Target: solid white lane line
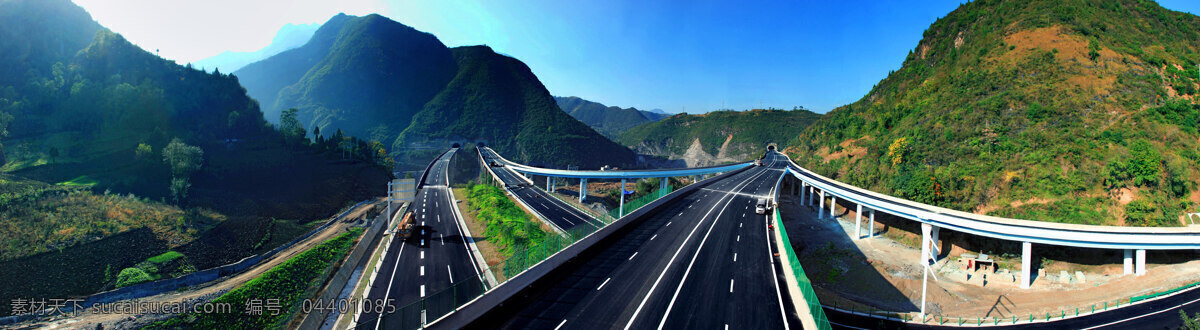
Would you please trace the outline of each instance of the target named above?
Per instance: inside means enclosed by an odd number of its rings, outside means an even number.
[[[770,231],[768,227],[770,224],[766,217],[763,217],[764,225],[763,229],[764,233],[767,237],[767,244],[765,245],[768,258],[772,272],[772,282],[775,287],[777,295],[777,301],[781,314],[782,321],[785,330],[789,330],[790,326],[788,325],[787,314],[783,306],[783,301],[782,297],[783,293],[778,282],[778,274],[774,266],[774,258],[771,250],[772,240]]]
[[[424,276],[425,272],[425,268],[424,266],[420,266],[420,275],[418,276]]]
[[[1085,330],[1108,327],[1108,326],[1133,320],[1165,312],[1175,311],[1181,307],[1187,305],[1200,301],[1200,299],[1197,299],[1169,308],[1164,309],[1156,312],[1145,314],[1138,316],[1116,321],[1094,327],[1089,328],[1085,328]]]
[[[721,197],[710,209],[704,216],[700,217],[701,221],[698,221],[696,225],[676,251],[664,269],[657,278],[650,289],[643,298],[628,322],[624,329],[628,330],[636,320],[642,309],[656,290],[657,286],[665,276],[671,265],[674,264],[675,260],[686,246],[687,241],[691,238],[700,227],[704,219],[714,211],[715,211],[721,199],[726,197]],[[742,181],[739,185],[744,184],[759,176],[761,172]],[[717,223],[714,218],[713,224]],[[727,202],[725,208],[730,204]],[[710,225],[709,233],[712,227]],[[701,247],[703,246],[703,242],[701,242]],[[665,315],[663,320],[665,323]],[[733,200],[730,197],[730,202]],[[676,295],[679,294],[677,290]],[[667,309],[669,313],[670,308]],[[672,304],[674,299],[673,297]]]
[[[612,279],[610,278],[606,278],[606,279],[596,290],[598,291],[602,289],[604,285],[605,285]]]
[[[632,260],[638,253],[639,252],[635,252],[634,254],[630,256],[627,260]]]
[[[712,223],[701,240],[685,270],[682,277],[678,282],[677,288],[674,293],[660,322],[658,329],[663,329],[683,286],[688,278],[691,270],[699,256],[715,226],[723,214],[733,201],[735,194],[728,194],[730,198],[713,219]],[[745,181],[740,184],[741,188],[735,187],[732,191],[739,193],[743,191],[751,185],[749,183],[761,177],[768,172],[763,171],[755,174]],[[731,284],[731,293],[732,291],[732,282]]]
[[[657,234],[655,234],[655,236],[654,234],[650,240],[654,240],[657,236]]]
[[[388,285],[385,294],[384,301],[388,301],[388,297],[390,296],[390,290],[392,285],[395,281],[395,275],[398,268],[399,263],[401,259],[400,256],[402,255],[404,248],[407,244],[400,243],[401,247],[397,255],[396,261],[393,267],[392,274],[388,281]],[[375,330],[378,330],[382,319],[382,317],[378,317]]]
[[[420,297],[425,297],[425,285],[421,285],[420,288]]]
[[[558,330],[564,325],[567,320],[565,319],[559,324],[554,329],[554,330]]]
[[[734,279],[731,279],[730,282],[730,287],[729,291],[730,293],[734,292]]]
[[[452,269],[451,271],[450,265],[447,265],[448,276],[449,278],[451,283],[454,283],[452,273]]]

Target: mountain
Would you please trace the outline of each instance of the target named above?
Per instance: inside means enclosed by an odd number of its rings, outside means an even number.
[[[1165,9],[1150,1],[1118,0],[1094,1],[985,1],[969,1],[931,25],[899,70],[890,73],[859,101],[833,110],[793,139],[787,151],[798,163],[827,176],[876,191],[964,211],[1035,220],[1091,224],[1150,226],[1180,226],[1185,211],[1194,212],[1200,199],[1197,173],[1200,109],[1196,106],[1200,17]]]
[[[782,149],[785,141],[797,135],[821,115],[805,110],[751,110],[747,111],[715,111],[704,114],[676,114],[660,121],[643,124],[620,134],[616,141],[632,148],[640,154],[652,155],[685,160],[688,166],[704,166],[737,161],[744,161],[759,157],[769,143],[775,143]]]
[[[0,0],[0,140],[3,144],[0,171],[0,283],[0,300],[22,297],[77,297],[112,288],[118,272],[171,250],[184,258],[152,277],[171,276],[225,264],[277,247],[309,230],[314,220],[326,218],[348,205],[377,195],[378,186],[391,177],[382,160],[373,156],[381,149],[353,139],[355,155],[347,159],[328,145],[313,146],[290,132],[280,132],[267,125],[256,103],[248,97],[236,77],[181,66],[143,50],[95,22],[86,11],[67,0]],[[11,314],[11,306],[0,306],[0,315]]]
[[[339,14],[322,25],[307,44],[245,67],[234,74],[240,78],[252,97],[260,101],[269,120],[274,120],[283,109],[299,108],[299,118],[306,128],[317,127],[330,134],[338,128],[350,135],[382,141],[398,134],[418,111],[454,77],[456,66],[449,50],[431,34],[421,32],[378,15],[358,17]]]
[[[433,141],[482,140],[508,158],[530,164],[552,166],[576,165],[585,168],[597,168],[603,165],[625,167],[634,165],[635,155],[629,150],[605,138],[581,122],[564,113],[544,86],[525,64],[516,59],[496,53],[488,46],[472,46],[451,49],[459,67],[458,73],[446,88],[427,104],[395,142],[393,148],[424,144]]]
[[[629,129],[645,123],[657,121],[669,116],[669,115],[629,108],[610,107],[599,103],[586,100],[573,96],[571,97],[555,97],[555,101],[561,109],[574,118],[586,124],[605,136],[612,138]]]
[[[227,51],[217,55],[194,62],[193,66],[207,70],[219,69],[228,72],[233,72],[251,63],[256,62],[285,51],[304,45],[313,35],[321,24],[285,24],[277,33],[269,45],[256,51],[248,52],[239,52]]]
[[[358,17],[339,14],[322,25],[307,44],[245,67],[235,73],[252,97],[261,103],[268,119],[277,118],[283,109],[297,108],[299,121],[307,128],[316,127],[327,136],[337,130],[368,140],[390,144],[393,155],[404,163],[426,163],[423,150],[441,150],[453,143],[486,141],[498,151],[517,161],[540,162],[544,165],[625,166],[634,165],[634,155],[558,109],[549,93],[526,66],[516,59],[496,54],[486,47],[446,48],[436,37],[377,15]],[[593,149],[610,151],[613,155],[602,157],[594,154]]]

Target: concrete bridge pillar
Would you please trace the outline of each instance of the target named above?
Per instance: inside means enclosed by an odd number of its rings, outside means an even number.
[[[807,196],[806,192],[807,186],[803,181],[801,181],[800,186],[800,195],[799,193],[800,198],[801,206],[807,206],[808,202],[806,198]]]
[[[666,189],[668,188],[669,184],[669,177],[664,177],[660,179],[660,184],[659,191],[660,189],[659,198],[662,198],[666,193]]]
[[[875,232],[874,230],[875,216],[875,211],[876,210],[872,209],[870,210],[869,229],[868,238],[872,238]]]
[[[1023,289],[1029,289],[1032,281],[1031,275],[1032,275],[1032,254],[1031,242],[1022,242],[1022,264],[1021,287]]]
[[[581,178],[580,181],[579,196],[579,200],[581,203],[584,202],[586,194],[587,188],[587,178]]]
[[[824,191],[820,191],[819,202],[819,206],[817,210],[818,216],[819,219],[821,216],[821,214],[824,210],[824,204],[825,200],[824,195],[825,195]]]
[[[1135,265],[1135,269],[1134,273],[1138,276],[1145,275],[1146,271],[1146,251],[1147,250],[1143,249],[1136,250]]]
[[[551,185],[550,193],[554,193],[556,190],[557,177],[550,177]]]
[[[921,223],[921,233],[922,233],[920,245],[921,247],[921,251],[920,262],[922,267],[929,266],[931,257],[930,249],[931,251],[931,246],[930,242],[932,238],[931,234],[933,226],[927,223]]]
[[[619,210],[619,215],[622,216],[624,215],[623,208],[623,206],[625,198],[625,193],[624,189],[626,184],[626,179],[622,179],[621,184],[619,190],[620,197]]]
[[[1123,270],[1123,274],[1133,274],[1134,270],[1133,269],[1133,249],[1125,249],[1124,251]]]
[[[863,208],[861,204],[856,205],[856,219],[855,230],[853,238],[855,240],[859,240],[861,236],[861,228],[862,214]]]
[[[939,260],[940,250],[939,238],[940,236],[940,227],[934,226],[932,228],[930,245],[937,249],[938,249],[932,256],[933,262]]]
[[[831,195],[830,198],[830,217],[836,219],[836,213],[835,215],[836,205],[836,196]]]

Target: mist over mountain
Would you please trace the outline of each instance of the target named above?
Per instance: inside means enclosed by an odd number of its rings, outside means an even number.
[[[1200,141],[1196,50],[1200,48],[1200,16],[1165,9],[1150,1],[1117,0],[1097,1],[985,1],[968,2],[931,25],[897,71],[892,72],[859,101],[834,109],[792,140],[788,153],[803,166],[845,182],[913,200],[966,211],[1026,219],[1103,225],[1180,226],[1184,210],[1194,210],[1200,199],[1195,182],[1200,181]]]
[[[512,159],[552,166],[573,165],[596,167],[603,165],[627,166],[636,163],[632,152],[610,141],[560,110],[544,86],[523,63],[513,58],[497,54],[486,47],[447,48],[436,37],[378,15],[359,17],[339,14],[322,25],[307,44],[245,67],[235,73],[252,97],[261,103],[267,118],[276,117],[283,109],[298,108],[300,122],[328,136],[336,131],[389,145],[393,156],[410,163],[405,154],[411,151],[441,150],[453,143],[485,142]],[[594,150],[612,151],[612,155],[601,157]]]
[[[607,137],[614,138],[624,131],[639,125],[660,120],[669,116],[660,109],[656,112],[639,110],[635,108],[622,108],[614,106],[609,106],[599,103],[572,96],[573,97],[555,97],[555,100],[560,108],[568,114],[586,124]]]
[[[289,23],[280,28],[269,45],[259,50],[248,52],[241,52],[225,51],[218,55],[200,60],[192,63],[194,67],[210,71],[216,69],[226,72],[233,72],[251,63],[256,62],[284,51],[304,45],[312,36],[320,26],[320,24],[293,24]]]

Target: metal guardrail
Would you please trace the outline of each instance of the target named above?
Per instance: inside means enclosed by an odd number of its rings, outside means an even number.
[[[791,270],[798,282],[798,286],[808,305],[807,307],[812,316],[815,320],[819,329],[823,330],[832,329],[829,321],[821,305],[809,279],[800,263],[799,259],[795,252],[783,223],[777,207],[774,211],[775,222],[781,237],[785,256],[788,259]]]
[[[567,170],[551,169],[528,166],[510,161],[489,148],[484,147],[491,153],[501,160],[504,164],[519,172],[546,176],[572,178],[607,179],[669,177],[680,177],[712,174],[726,172],[753,166],[753,162],[748,162],[706,167],[674,169],[632,170],[615,170],[611,171],[589,170]]]

